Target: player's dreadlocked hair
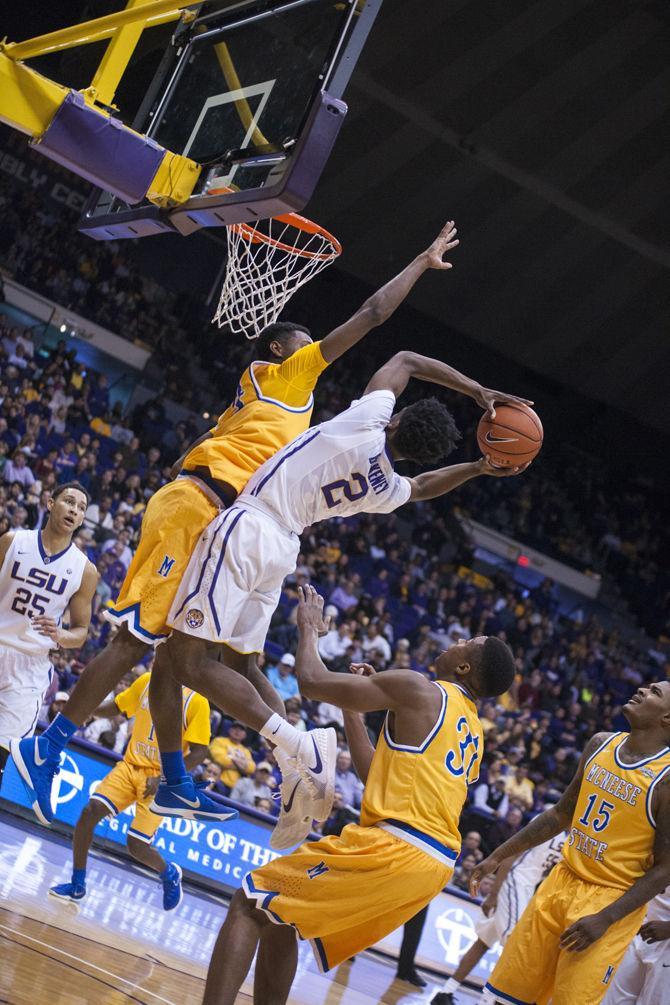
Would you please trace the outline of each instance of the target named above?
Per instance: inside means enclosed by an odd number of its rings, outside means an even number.
[[[400,421],[393,438],[394,447],[402,458],[422,464],[434,463],[447,457],[453,450],[461,437],[454,420],[447,408],[434,397],[420,400],[404,409],[400,416]]]
[[[272,351],[270,347],[271,343],[275,341],[279,341],[283,344],[296,332],[303,332],[311,337],[311,333],[308,328],[300,324],[286,321],[287,322],[276,322],[265,327],[261,332],[255,342],[255,359],[259,360],[270,361],[278,358]]]

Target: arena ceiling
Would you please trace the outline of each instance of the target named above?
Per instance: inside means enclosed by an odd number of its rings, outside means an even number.
[[[412,294],[412,305],[557,381],[624,410],[666,432],[670,431],[667,385],[670,372],[668,285],[670,253],[667,242],[669,214],[670,9],[663,0],[456,0],[386,0],[346,95],[351,110],[328,168],[308,211],[339,236],[346,248],[341,267],[377,285],[427,241],[445,217],[457,220],[462,241],[448,280],[426,277]]]

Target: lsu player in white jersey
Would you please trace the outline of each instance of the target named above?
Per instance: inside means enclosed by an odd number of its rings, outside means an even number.
[[[454,994],[484,955],[498,943],[504,944],[519,920],[537,887],[561,859],[563,843],[567,837],[566,831],[536,847],[528,850],[516,858],[510,858],[503,862],[495,876],[494,885],[481,907],[485,916],[475,927],[477,938],[460,960],[457,968],[452,977],[446,980],[441,991],[437,992],[431,1000],[431,1005],[455,1005]]]
[[[57,648],[78,648],[85,642],[90,621],[92,601],[98,580],[97,570],[71,540],[83,522],[89,500],[87,491],[75,481],[56,487],[48,503],[49,517],[43,529],[9,531],[0,540],[0,769],[4,767],[8,755],[10,738],[32,736],[43,699],[54,671],[48,653]],[[62,628],[63,616],[69,608],[69,629]]]
[[[456,390],[474,399],[482,407],[493,412],[495,401],[520,400],[488,389],[441,362],[410,352],[398,353],[373,376],[362,397],[341,414],[304,432],[258,469],[234,504],[210,524],[197,544],[176,595],[167,623],[174,631],[165,646],[174,677],[276,744],[283,780],[281,817],[272,839],[274,848],[292,847],[308,834],[311,819],[325,820],[331,808],[334,789],[335,733],[327,730],[299,733],[265,704],[251,683],[207,656],[209,643],[223,643],[242,653],[261,652],[284,578],[295,569],[303,529],[321,520],[359,513],[389,513],[408,502],[436,498],[480,475],[510,475],[521,469],[495,469],[486,459],[442,468],[409,479],[396,473],[394,463],[403,459],[426,465],[449,455],[460,436],[446,407],[435,399],[423,399],[394,414],[395,402],[412,377]],[[155,812],[183,816],[196,799],[192,781],[190,790],[161,784],[151,807]],[[167,714],[178,715],[179,708],[153,710],[160,693],[152,687],[150,698],[162,755],[165,749],[161,729]]]
[[[248,874],[234,898],[213,952],[203,1005],[233,1005],[260,942],[255,974],[254,1002],[281,1005],[287,1000],[297,963],[297,938],[310,940],[319,969],[329,970],[389,934],[429,903],[449,881],[461,844],[458,823],[469,785],[477,781],[483,750],[483,732],[477,711],[476,700],[504,693],[514,680],[514,661],[511,651],[499,638],[481,637],[464,642],[441,654],[435,662],[436,682],[405,669],[349,674],[329,673],[318,655],[318,636],[325,628],[322,599],[311,586],[306,588],[299,603],[296,668],[301,691],[309,699],[331,703],[345,709],[345,724],[354,762],[365,787],[360,823],[346,826],[339,837],[331,836],[306,845]],[[371,745],[361,713],[387,709],[386,721],[375,748]]]
[[[650,902],[644,924],[630,945],[622,962],[615,974],[610,987],[603,1001],[604,1005],[670,1005],[670,887]]]

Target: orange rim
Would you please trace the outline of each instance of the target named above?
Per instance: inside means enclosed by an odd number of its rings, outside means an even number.
[[[329,231],[312,221],[296,213],[291,213],[272,218],[283,224],[292,226],[305,233],[315,236],[320,236],[331,244],[331,251],[314,252],[291,245],[258,231],[247,223],[229,225],[233,230],[251,243],[263,243],[277,249],[291,253],[299,257],[315,260],[326,260],[338,257],[342,251],[342,247],[339,241]],[[208,195],[216,195],[232,193],[235,189],[223,187],[209,190]]]

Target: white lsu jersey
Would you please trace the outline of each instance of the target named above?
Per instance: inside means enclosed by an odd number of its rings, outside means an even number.
[[[47,656],[49,651],[55,648],[53,641],[33,628],[31,618],[45,614],[60,624],[71,598],[79,589],[87,560],[85,555],[73,544],[56,555],[48,555],[43,548],[40,530],[19,529],[15,531],[0,571],[0,645],[14,649],[30,656]]]
[[[513,865],[505,881],[519,884],[534,889],[548,874],[555,864],[561,860],[563,844],[567,838],[567,831],[562,833],[522,854]]]
[[[386,445],[385,431],[393,413],[395,397],[391,391],[379,389],[353,402],[348,409],[331,419],[307,430],[262,465],[252,477],[235,504],[267,511],[288,529],[299,535],[309,526],[321,520],[358,513],[391,512],[409,500],[411,491],[409,480],[395,473]]]

